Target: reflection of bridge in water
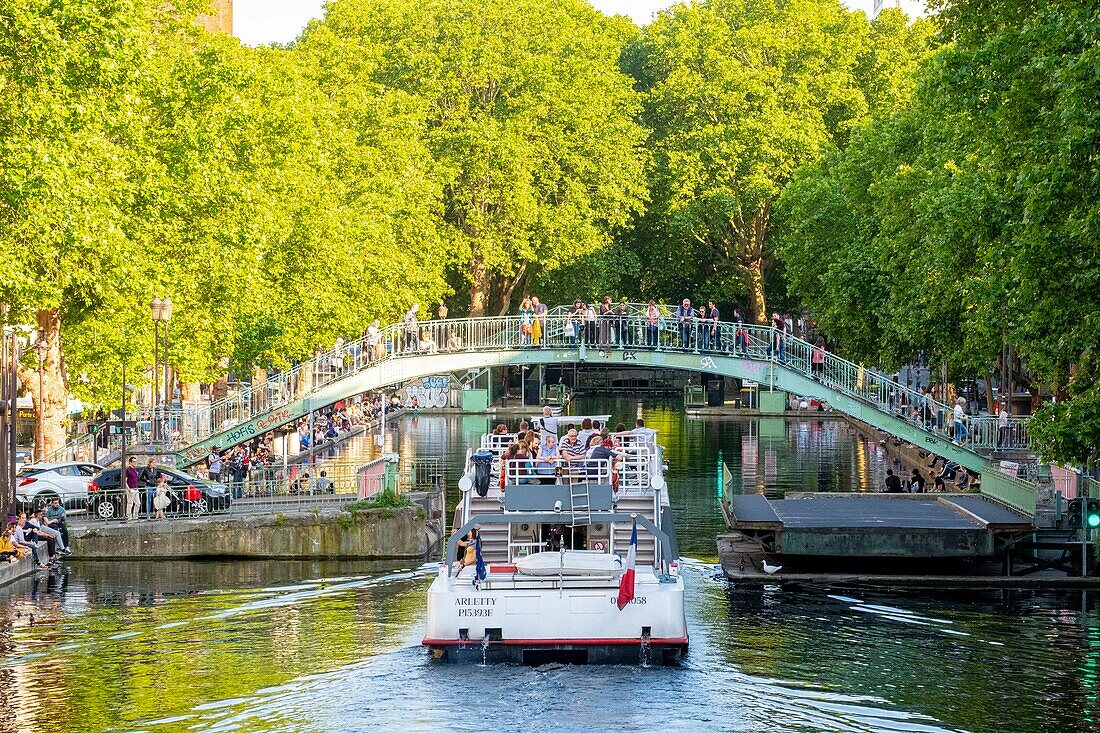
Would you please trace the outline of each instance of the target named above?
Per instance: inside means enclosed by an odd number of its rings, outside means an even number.
[[[231,396],[190,410],[171,412],[168,417],[180,432],[176,464],[185,467],[199,462],[212,446],[229,447],[290,424],[316,410],[358,394],[428,376],[475,373],[486,368],[511,366],[594,365],[609,367],[646,367],[698,372],[758,383],[763,400],[786,401],[786,393],[817,399],[850,416],[982,474],[984,492],[1030,514],[1035,510],[1035,487],[999,473],[986,454],[993,449],[1027,449],[1025,422],[1013,418],[1007,431],[999,431],[995,417],[972,417],[969,422],[971,436],[965,445],[955,445],[944,431],[952,416],[950,407],[876,372],[828,353],[816,375],[811,364],[813,345],[801,339],[786,336],[784,361],[773,357],[773,328],[746,324],[738,335],[734,323],[721,323],[704,338],[700,323],[689,326],[687,347],[670,306],[660,306],[663,315],[655,326],[639,315],[598,321],[607,327],[587,329],[559,308],[541,318],[537,343],[522,316],[428,321],[411,330],[403,324],[390,325],[377,334],[325,353]]]

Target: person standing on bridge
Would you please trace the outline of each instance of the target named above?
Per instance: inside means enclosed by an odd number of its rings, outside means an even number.
[[[746,354],[748,347],[748,335],[744,326],[744,318],[739,308],[734,308],[733,315],[735,326],[735,353],[742,354]]]
[[[635,344],[635,336],[632,332],[629,320],[629,307],[625,297],[620,302],[614,313],[615,321],[615,336],[617,344],[624,349]]]
[[[589,346],[595,346],[597,337],[597,310],[595,304],[585,305],[585,343]]]
[[[822,336],[818,336],[815,342],[811,355],[811,369],[812,377],[819,382],[823,380],[826,349],[825,340]]]
[[[534,317],[532,325],[532,343],[536,346],[544,346],[543,340],[543,336],[546,332],[546,316],[548,311],[548,307],[540,301],[537,296],[531,296],[531,303],[534,309]]]
[[[419,344],[419,327],[417,315],[419,308],[419,304],[414,302],[404,317],[403,322],[405,329],[405,351],[416,351]]]
[[[708,300],[703,327],[703,350],[712,349],[721,350],[720,327],[720,312],[714,300]]]
[[[690,349],[692,341],[692,332],[694,328],[694,322],[696,314],[692,306],[690,299],[684,298],[680,306],[677,307],[676,316],[678,323],[681,349]]]
[[[968,430],[966,422],[967,418],[965,409],[966,403],[966,398],[958,397],[953,412],[953,442],[957,445],[961,445],[965,443],[968,437]]]
[[[569,312],[569,317],[568,326],[570,337],[570,346],[577,346],[580,339],[583,327],[584,313],[581,300],[574,300],[573,307]]]
[[[522,346],[530,346],[534,344],[533,335],[534,307],[530,299],[525,297],[522,301],[519,308],[520,321],[521,343]]]
[[[654,300],[650,299],[648,302],[645,319],[646,319],[646,346],[650,348],[657,348],[659,345],[659,334],[660,312]]]
[[[598,325],[598,344],[601,349],[605,349],[614,342],[612,336],[613,324],[612,309],[610,296],[605,296],[602,301],[599,307]]]
[[[786,321],[777,312],[772,315],[772,342],[769,347],[768,352],[769,358],[777,357],[780,362],[786,362],[786,355],[787,325]]]

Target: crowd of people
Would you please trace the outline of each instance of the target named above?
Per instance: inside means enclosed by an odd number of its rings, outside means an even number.
[[[968,471],[955,462],[941,458],[934,458],[926,478],[919,467],[913,467],[909,476],[905,477],[895,473],[892,468],[887,470],[883,489],[885,493],[921,493],[934,492],[941,493],[947,491],[948,484],[952,485],[953,490],[966,490],[969,486],[971,477]],[[937,470],[937,463],[942,466]]]
[[[61,557],[72,554],[72,550],[68,547],[68,533],[65,523],[65,510],[56,498],[49,508],[38,508],[30,516],[25,512],[20,512],[14,516],[9,516],[4,530],[0,535],[0,562],[13,563],[18,562],[29,554],[37,568],[42,569],[59,564]],[[45,548],[45,556],[41,553]]]
[[[227,484],[234,500],[246,497],[269,495],[277,492],[279,483],[284,478],[280,461],[274,450],[274,433],[267,433],[243,444],[224,450],[217,446],[211,448],[204,462],[206,476],[209,480]],[[392,414],[402,409],[403,405],[399,395],[387,395],[381,392],[372,392],[353,399],[343,400],[300,419],[290,429],[296,434],[299,452],[318,451],[330,446],[358,428],[376,423],[384,413]],[[325,487],[325,475],[310,483],[308,473],[287,475],[289,492],[312,493],[302,490],[302,486]]]
[[[520,422],[514,439],[501,455],[500,485],[503,490],[509,472],[519,476],[518,484],[539,483],[553,484],[575,478],[587,480],[604,460],[610,465],[613,486],[617,475],[617,469],[624,456],[622,441],[625,435],[640,436],[645,443],[653,444],[656,431],[646,427],[643,418],[638,418],[632,430],[621,422],[613,427],[591,418],[582,418],[579,424],[571,423],[561,424],[559,419],[553,416],[550,408],[545,406],[542,417],[533,428],[527,420]],[[498,423],[493,430],[494,435],[510,435],[506,423]],[[559,439],[559,430],[564,430],[564,435]]]

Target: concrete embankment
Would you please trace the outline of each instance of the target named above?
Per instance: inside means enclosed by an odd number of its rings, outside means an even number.
[[[70,530],[75,558],[88,559],[261,558],[346,558],[371,559],[424,557],[438,539],[425,525],[422,512],[418,507],[361,510],[353,513],[337,509],[250,515],[216,515],[190,519],[173,519],[157,522],[91,524]]]
[[[0,562],[0,587],[6,586],[22,578],[32,574],[36,568],[31,557],[29,555],[14,563],[10,563],[5,561]]]

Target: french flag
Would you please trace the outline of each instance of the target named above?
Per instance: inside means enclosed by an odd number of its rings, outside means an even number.
[[[635,519],[632,526],[632,531],[629,549],[626,564],[626,568],[621,578],[620,583],[617,600],[617,605],[620,611],[635,597],[635,566],[637,543],[637,524]]]

